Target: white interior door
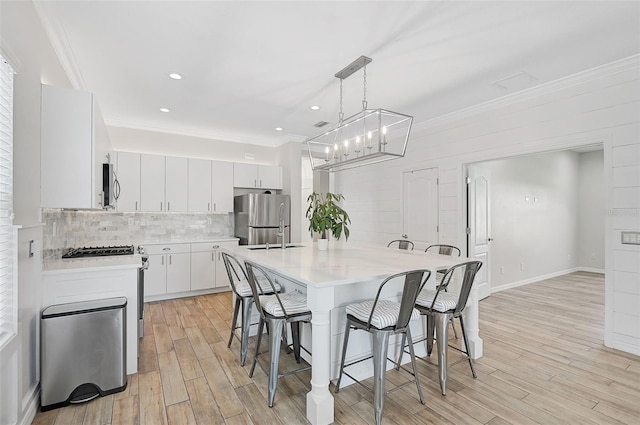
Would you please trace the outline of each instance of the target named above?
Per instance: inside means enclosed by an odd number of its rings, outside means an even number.
[[[432,169],[414,170],[403,173],[403,232],[402,237],[413,241],[416,245],[416,249],[424,249],[431,244],[438,243],[439,239],[438,232],[438,213],[439,209],[438,198],[438,168],[430,168]]]
[[[475,278],[475,284],[478,288],[479,299],[485,298],[491,294],[490,277],[490,245],[491,239],[490,204],[490,174],[489,170],[474,166],[469,166],[468,209],[469,236],[468,240],[469,252],[468,257],[482,261],[483,265]]]

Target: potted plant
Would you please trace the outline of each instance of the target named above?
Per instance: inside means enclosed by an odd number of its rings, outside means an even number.
[[[336,203],[345,198],[341,194],[325,193],[327,194],[313,192],[307,199],[309,205],[305,215],[310,221],[309,227],[312,237],[314,232],[319,234],[318,247],[321,250],[326,250],[328,245],[328,236],[327,232],[330,232],[338,240],[344,232],[345,239],[348,240],[349,234],[348,224],[350,224],[350,219],[346,211]]]

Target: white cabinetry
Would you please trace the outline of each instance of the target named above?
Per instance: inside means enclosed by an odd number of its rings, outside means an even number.
[[[229,283],[221,253],[221,248],[226,247],[237,246],[238,242],[207,242],[203,243],[191,243],[191,290],[197,290],[217,288],[229,288]]]
[[[165,157],[159,155],[141,154],[140,161],[140,173],[141,211],[164,211],[166,208],[164,203],[165,197]]]
[[[118,211],[140,211],[140,153],[118,152],[117,154],[116,173],[120,187],[120,191],[117,203],[117,207]]]
[[[167,156],[165,159],[165,191],[166,211],[173,211],[178,212],[183,211],[187,211],[188,187],[188,158],[172,157]]]
[[[242,188],[254,188],[277,189],[282,189],[282,168],[278,166],[261,165],[241,163],[234,163],[234,186]]]
[[[212,161],[201,159],[189,159],[188,160],[188,211],[211,211],[212,187]]]
[[[102,163],[107,162],[107,154],[111,149],[106,128],[94,97],[91,93],[50,86],[42,85],[41,100],[41,171],[41,206],[52,208],[102,208]]]
[[[145,297],[178,292],[190,291],[190,244],[164,244],[162,245],[147,245],[146,249],[149,256],[149,267],[145,274]]]
[[[230,212],[234,209],[233,205],[234,187],[233,181],[234,171],[232,162],[212,161],[212,180],[211,189],[212,207],[211,211],[220,212]]]

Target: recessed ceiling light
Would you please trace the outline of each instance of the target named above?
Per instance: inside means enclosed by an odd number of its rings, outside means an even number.
[[[169,77],[175,80],[181,80],[183,78],[181,74],[175,73],[171,73],[170,72]]]
[[[166,112],[164,113],[170,112],[170,109],[166,108],[160,108],[161,113],[162,112]]]
[[[310,109],[315,111],[320,110],[320,106],[314,105],[310,107]]]
[[[276,127],[275,130],[278,131],[283,131],[283,128],[279,127]]]

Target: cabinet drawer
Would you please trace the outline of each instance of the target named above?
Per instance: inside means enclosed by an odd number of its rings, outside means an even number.
[[[145,246],[148,254],[151,255],[167,254],[174,253],[190,253],[190,244],[186,243],[184,244],[170,244],[148,245]]]
[[[238,242],[234,241],[234,242],[227,241],[223,242],[217,242],[200,242],[191,244],[191,252],[206,252],[215,251],[221,248],[228,247],[237,246]]]

